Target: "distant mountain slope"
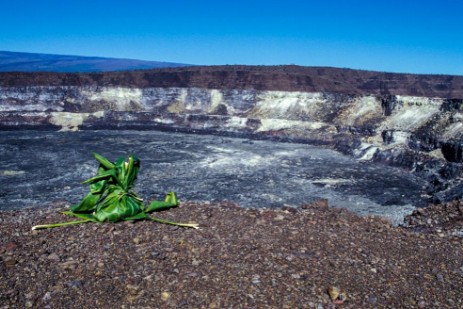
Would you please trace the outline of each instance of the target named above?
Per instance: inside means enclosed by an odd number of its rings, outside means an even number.
[[[120,71],[161,68],[189,66],[187,64],[127,59],[76,56],[17,52],[0,51],[0,72],[97,72]]]

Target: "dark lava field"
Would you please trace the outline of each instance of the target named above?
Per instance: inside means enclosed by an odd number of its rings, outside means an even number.
[[[426,205],[422,189],[426,181],[417,178],[406,171],[388,166],[360,162],[331,150],[304,144],[282,143],[215,136],[145,131],[91,131],[69,132],[33,131],[9,131],[0,133],[0,152],[2,165],[0,169],[0,210],[34,207],[43,207],[51,203],[76,204],[87,193],[88,187],[79,183],[96,174],[97,164],[91,153],[96,152],[113,161],[119,157],[134,153],[141,161],[141,167],[135,191],[147,201],[156,198],[162,198],[167,191],[175,191],[180,200],[203,201],[233,201],[244,207],[267,207],[296,206],[319,199],[329,199],[329,206],[344,207],[363,215],[380,215],[388,217],[396,224],[401,223],[404,215],[410,213],[415,207]]]

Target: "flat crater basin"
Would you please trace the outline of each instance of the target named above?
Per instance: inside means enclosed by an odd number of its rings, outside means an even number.
[[[423,188],[425,181],[414,176],[406,171],[388,166],[361,162],[332,150],[310,145],[169,132],[147,131],[91,131],[69,132],[29,131],[0,131],[0,152],[2,164],[0,168],[0,210],[47,206],[51,202],[77,203],[88,193],[88,187],[80,183],[95,174],[98,165],[91,153],[96,152],[114,161],[119,157],[134,153],[141,161],[141,168],[134,190],[145,199],[162,198],[167,191],[175,191],[180,200],[205,201],[233,201],[244,207],[280,207],[284,205],[296,206],[318,199],[328,199],[330,206],[347,208],[362,215],[379,215],[387,217],[397,224],[416,207],[424,205]]]

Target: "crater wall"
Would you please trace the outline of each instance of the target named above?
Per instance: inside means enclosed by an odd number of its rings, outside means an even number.
[[[463,192],[462,176],[463,150],[463,100],[459,98],[417,95],[412,95],[408,92],[380,91],[363,92],[355,91],[326,91],[326,87],[311,86],[321,90],[286,90],[273,89],[269,87],[236,86],[239,80],[233,80],[234,88],[178,86],[179,82],[173,81],[168,85],[127,85],[117,82],[91,82],[80,84],[78,75],[70,82],[58,83],[55,74],[48,84],[42,79],[38,82],[30,79],[39,75],[28,75],[23,81],[9,77],[0,81],[0,130],[30,129],[82,130],[109,129],[170,130],[272,139],[317,144],[330,147],[364,161],[373,161],[389,165],[399,166],[429,180],[429,186],[425,189],[431,201],[440,202],[459,197]],[[108,81],[109,75],[101,75],[101,79]],[[97,80],[99,75],[89,75],[93,80]],[[203,85],[205,81],[193,83]]]

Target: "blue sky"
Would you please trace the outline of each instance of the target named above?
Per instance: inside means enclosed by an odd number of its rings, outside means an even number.
[[[161,1],[89,0],[17,0],[3,2],[0,11],[0,50],[125,58],[211,65],[226,64],[250,64],[265,65],[294,64],[308,66],[329,66],[395,72],[451,74],[463,75],[463,0],[417,1],[398,0],[300,1],[240,1],[189,1],[167,0]]]

